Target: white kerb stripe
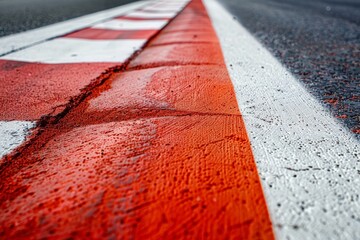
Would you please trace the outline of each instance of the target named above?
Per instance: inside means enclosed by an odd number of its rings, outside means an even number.
[[[169,5],[174,6],[183,5],[189,2],[190,1],[171,1],[173,2],[169,1],[159,1],[154,4],[155,5]]]
[[[88,27],[100,22],[120,15],[145,6],[150,3],[147,1],[140,1],[134,3],[95,13],[77,18],[54,24],[36,29],[0,38],[0,55],[8,53],[12,51],[45,41],[45,40],[66,34],[83,28]]]
[[[145,7],[140,10],[144,10],[146,11],[163,12],[167,12],[178,13],[181,9],[182,8],[174,7],[162,8],[151,6],[147,6],[149,7]]]
[[[113,20],[108,21],[98,24],[94,25],[93,28],[105,29],[116,30],[159,30],[163,28],[167,23],[169,21],[165,20],[119,20],[115,19]]]
[[[313,239],[338,239],[347,240],[360,239],[360,179],[359,175],[360,155],[360,149],[359,142],[341,125],[326,110],[298,81],[217,2],[210,0],[205,0],[206,6],[218,35],[230,75],[234,85],[239,105],[251,142],[259,173],[261,177],[268,207],[273,221],[274,229],[278,239]]]
[[[34,127],[35,123],[31,121],[0,121],[0,159],[10,152],[23,143],[30,132],[30,129]]]
[[[134,11],[124,16],[129,17],[146,18],[150,19],[153,18],[172,18],[177,14],[173,12],[165,13],[156,13],[150,12],[138,11]]]
[[[167,5],[157,4],[159,5],[154,5],[150,7],[156,8],[161,10],[166,9],[175,9],[180,10],[184,8],[186,4],[176,5]]]
[[[158,2],[149,6],[164,7],[180,7],[180,8],[185,6],[188,2],[178,3],[166,3]]]
[[[173,4],[179,3],[177,4],[181,3],[185,3],[190,1],[164,1],[160,0],[162,1],[154,1],[157,3],[166,4],[170,4],[168,3]]]
[[[158,2],[158,3],[151,5],[154,6],[159,6],[170,7],[168,6],[175,7],[180,7],[185,5],[187,3],[164,3]]]
[[[68,38],[60,38],[52,40],[34,46],[11,54],[5,56],[0,59],[30,62],[53,63],[71,63],[94,62],[123,62],[129,58],[134,52],[139,49],[145,44],[146,40],[91,40]]]

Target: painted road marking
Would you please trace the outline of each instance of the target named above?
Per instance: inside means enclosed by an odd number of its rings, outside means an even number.
[[[169,10],[174,9],[180,9],[178,8],[182,9],[186,4],[178,4],[176,5],[168,4],[156,3],[158,4],[154,4],[148,7],[155,7],[159,9],[159,10],[163,10],[165,9]]]
[[[117,23],[116,28],[121,30],[106,29],[107,19],[123,17],[125,13],[131,15],[131,11],[154,3],[146,1],[146,5],[142,2],[104,11],[61,23],[0,39],[1,46],[0,59],[0,121],[8,121],[19,120],[35,122],[41,118],[50,119],[55,117],[71,105],[77,102],[86,91],[100,83],[105,79],[109,77],[114,69],[119,69],[125,61],[144,45],[149,39],[168,23],[169,19],[158,21],[152,17],[174,16],[174,12],[168,13],[144,13],[143,19],[131,20],[112,20]],[[0,142],[0,149],[12,149],[4,142]],[[22,136],[27,132],[19,125],[18,136]],[[13,138],[20,142],[26,138]],[[3,130],[4,137],[0,135],[4,139],[9,139]],[[100,22],[99,28],[93,28]],[[1,150],[5,154],[9,151]],[[14,52],[6,54],[8,52],[14,50]],[[135,13],[140,13],[137,9]],[[67,35],[58,37],[66,33]],[[10,142],[11,146],[16,146]],[[176,10],[180,11],[180,7]]]
[[[150,12],[155,12],[159,13],[164,12],[171,12],[178,13],[181,9],[172,7],[173,8],[166,7],[168,8],[162,8],[154,6],[147,6],[145,7],[144,7],[140,9],[141,11]]]
[[[150,1],[141,1],[122,6],[107,10],[102,11],[66,21],[54,24],[36,29],[0,38],[0,57],[7,53],[23,48],[31,46],[55,37],[64,35],[80,29],[88,27],[103,21],[126,13],[134,10],[148,5]]]
[[[93,28],[107,29],[116,30],[159,30],[163,28],[167,23],[169,21],[165,20],[133,20],[117,19],[113,19],[115,20],[110,20],[105,22],[94,25]]]
[[[180,9],[177,7],[173,7],[169,6],[165,7],[160,5],[161,6],[154,6],[150,5],[142,8],[140,9],[144,11],[159,12],[177,12],[181,11],[182,7]]]
[[[157,18],[166,18],[164,19],[171,18],[172,18],[177,14],[173,12],[164,13],[162,12],[159,13],[151,12],[138,11],[134,11],[124,16],[131,17],[148,18],[148,19]]]
[[[20,145],[25,141],[26,137],[29,133],[31,128],[35,127],[35,122],[27,121],[0,121],[0,164],[1,162],[1,158],[7,154],[9,153]]]
[[[115,39],[149,39],[154,35],[156,34],[158,30],[117,30],[101,29],[91,28],[87,28],[82,30],[74,32],[65,36],[65,37],[69,38],[92,39],[108,39],[106,40]]]
[[[52,64],[59,63],[76,63],[95,62],[99,63],[110,62],[115,62],[119,63],[123,62],[131,56],[135,51],[140,49],[145,44],[147,40],[145,39],[140,40],[136,39],[126,40],[122,39],[120,40],[91,40],[85,39],[63,38],[58,38],[53,40],[42,43],[15,53],[10,54],[0,58],[8,60],[29,62],[52,63]]]
[[[187,43],[180,44],[176,44],[156,45],[143,51],[142,58],[137,58],[132,61],[128,66],[133,69],[137,69],[143,67],[151,67],[160,66],[166,64],[177,63],[183,65],[193,65],[192,58],[197,57],[197,64],[201,63],[205,65],[218,65],[218,59],[222,59],[221,53],[215,48],[217,43],[200,44],[196,45],[191,43],[185,44]],[[211,53],[213,54],[213,58],[209,58],[206,54]],[[149,44],[157,44],[153,42]],[[182,54],[178,54],[180,51]],[[156,58],[153,57],[156,56]]]
[[[199,31],[195,34],[194,35],[194,31],[181,31],[179,32],[164,32],[164,34],[167,34],[167,38],[157,38],[157,40],[152,43],[150,43],[150,46],[153,46],[167,44],[174,44],[178,43],[178,39],[186,40],[190,42],[194,42],[209,43],[209,48],[211,48],[211,43],[214,42],[218,43],[218,41],[216,37],[215,39],[213,35],[214,33],[213,32],[205,31]]]
[[[163,42],[160,37],[168,38],[171,33],[161,34],[150,44],[157,46],[147,48],[137,56],[137,69],[128,69],[92,91],[92,95],[71,111],[55,125],[48,125],[40,137],[0,173],[0,186],[6,186],[0,193],[1,206],[4,211],[0,216],[0,223],[4,237],[10,239],[22,237],[24,233],[34,238],[71,237],[82,239],[187,239],[273,239],[272,229],[246,130],[237,106],[236,97],[213,29],[207,28],[209,41],[200,43],[178,35],[180,48],[166,49],[162,56],[148,55],[151,49],[161,49],[157,41]],[[183,21],[189,27],[194,23],[187,20],[190,15],[211,25],[201,1],[194,0],[171,25]],[[40,216],[41,221],[33,221],[33,216]],[[157,63],[165,63],[157,68]],[[209,45],[211,50],[205,51]]]
[[[205,2],[221,43],[228,69],[234,84],[238,101],[251,141],[259,173],[261,177],[269,209],[278,239],[360,239],[360,225],[359,218],[360,214],[359,199],[360,180],[359,176],[360,150],[359,142],[331,116],[319,102],[311,96],[301,84],[257,41],[217,2],[210,0]]]
[[[0,67],[1,71],[0,78],[0,120],[7,121],[20,120],[24,121],[26,120],[37,121],[43,116],[48,114],[54,116],[63,111],[71,98],[80,94],[85,86],[96,84],[107,74],[102,75],[105,69],[109,69],[122,63],[87,63],[65,64],[51,64],[33,63],[3,60],[0,60]]]

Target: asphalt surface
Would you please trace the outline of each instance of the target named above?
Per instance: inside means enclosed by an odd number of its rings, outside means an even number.
[[[136,1],[132,0],[53,0],[0,0],[0,37],[36,28],[59,22],[84,15],[103,10],[119,6]]]
[[[296,76],[303,82],[310,92],[328,107],[334,115],[360,139],[360,16],[360,0],[277,0],[222,0],[221,3],[263,44]]]

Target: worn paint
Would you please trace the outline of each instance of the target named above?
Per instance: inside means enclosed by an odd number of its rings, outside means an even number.
[[[0,159],[4,156],[9,153],[17,147],[19,146],[25,141],[26,137],[29,133],[31,128],[35,127],[35,123],[31,121],[0,121]]]
[[[72,97],[80,94],[82,89],[91,84],[99,84],[98,77],[107,69],[111,68],[114,64],[105,63],[61,64],[48,64],[21,62],[15,61],[0,60],[0,120],[6,121],[17,120],[30,120],[35,121],[39,119],[44,115],[55,115],[63,110]],[[117,64],[121,67],[121,62]]]
[[[166,50],[155,60],[149,59],[151,48],[161,50],[160,46],[148,48],[135,59],[135,63],[129,69],[92,91],[92,95],[71,111],[56,124],[47,126],[37,140],[0,173],[0,209],[5,209],[0,216],[0,236],[6,238],[64,238],[173,239],[273,239],[272,229],[246,130],[238,109],[234,91],[221,55],[221,51],[214,34],[210,34],[212,51],[197,51],[206,47],[209,43],[190,42],[186,36],[179,39],[180,48],[163,45]],[[184,10],[184,14],[198,16],[207,15],[200,1],[195,0]]]

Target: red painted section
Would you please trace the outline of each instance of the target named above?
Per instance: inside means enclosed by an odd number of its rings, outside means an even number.
[[[41,238],[62,239],[72,238],[85,239],[274,239],[270,220],[247,134],[236,100],[233,88],[223,61],[220,47],[213,35],[209,35],[209,43],[189,42],[185,39],[183,43],[149,47],[136,58],[131,68],[111,79],[93,92],[92,96],[70,112],[57,124],[49,125],[30,147],[23,150],[22,154],[9,162],[0,172],[0,209],[4,209],[0,217],[0,239],[37,239]],[[185,14],[204,17],[206,13],[201,1],[195,0],[185,9]],[[161,34],[153,43],[169,37],[168,33]]]
[[[239,113],[234,93],[232,86],[229,82],[227,71],[224,67],[204,66],[175,66],[169,67],[161,67],[127,72],[122,74],[120,78],[112,82],[110,89],[104,92],[98,97],[91,100],[87,111],[96,112],[113,111],[113,114],[118,114],[116,109],[123,111],[124,108],[138,113],[140,109],[146,111],[150,109],[160,112],[164,111],[168,114],[179,112],[179,114],[197,114],[201,115],[212,114],[238,115]],[[140,54],[139,58],[144,57]]]
[[[75,38],[88,39],[97,40],[128,39],[148,39],[158,32],[158,30],[117,30],[101,29],[91,28],[87,28],[82,30],[65,35],[64,37],[71,38]]]
[[[222,53],[217,43],[201,43],[197,44],[187,43],[182,44],[172,44],[168,45],[152,46],[145,49],[142,53],[142,58],[137,58],[131,62],[129,67],[133,69],[137,69],[153,67],[167,65],[218,65],[219,63],[218,59],[222,59]],[[150,43],[150,45],[154,45],[156,43]]]
[[[164,36],[157,37],[151,44],[150,46],[153,46],[167,44],[186,43],[212,43],[217,42],[217,38],[214,32],[210,31],[202,31],[200,32],[196,30],[187,30],[189,31],[172,32],[168,33],[164,33]]]
[[[79,94],[81,89],[89,84],[103,72],[114,65],[113,63],[53,64],[32,63],[2,60],[0,60],[0,120],[37,120],[43,115],[53,112],[55,107],[68,103],[71,97]]]

